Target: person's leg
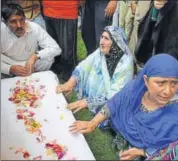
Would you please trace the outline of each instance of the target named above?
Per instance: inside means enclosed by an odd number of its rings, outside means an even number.
[[[64,32],[64,37],[66,37],[67,38],[63,38],[63,47],[64,51],[62,56],[61,61],[63,65],[63,69],[62,74],[63,80],[67,81],[70,77],[72,73],[72,72],[78,63],[77,60],[77,20],[66,20],[66,30]]]
[[[132,30],[129,43],[128,46],[130,50],[134,57],[135,57],[134,53],[138,38],[137,32],[139,23],[137,20],[134,20],[133,30]]]
[[[131,7],[129,7],[125,20],[125,31],[127,40],[129,43],[130,37],[130,35],[133,28],[133,24],[134,16],[132,12]]]
[[[60,25],[58,26],[60,20],[58,19],[48,17],[44,16],[45,23],[46,29],[49,35],[57,42],[61,49],[62,35],[60,38],[59,35],[61,35],[56,33],[60,33],[58,32],[62,30],[60,29],[61,27]],[[55,61],[52,65],[51,70],[55,73],[57,74],[61,72],[62,70],[59,65],[60,63],[59,64],[61,57],[61,55],[60,55],[56,57],[55,56]],[[57,25],[58,27],[55,26]]]
[[[102,32],[106,25],[107,26],[108,26],[112,24],[112,16],[107,18],[105,16],[105,10],[109,1],[96,1],[95,6],[95,28],[96,44],[97,48],[100,40],[100,37]]]
[[[58,43],[58,40],[56,35],[55,24],[57,20],[57,19],[52,18],[44,16],[45,26],[46,26],[46,30],[51,37]]]
[[[121,27],[125,32],[125,18],[128,11],[128,4],[123,0],[119,1],[120,4],[119,5],[119,27]]]
[[[84,42],[85,46],[87,50],[87,55],[91,54],[96,48],[95,30],[94,19],[95,5],[95,1],[93,0],[87,0],[85,5],[84,16],[83,14],[82,25],[82,38]]]
[[[56,34],[58,41],[58,43],[62,50],[60,57],[58,55],[55,59],[55,66],[57,73],[60,73],[61,71],[63,79],[66,80],[70,77],[73,70],[77,64],[77,55],[76,51],[77,45],[77,19],[72,20],[62,19],[58,19],[56,22],[55,26]]]

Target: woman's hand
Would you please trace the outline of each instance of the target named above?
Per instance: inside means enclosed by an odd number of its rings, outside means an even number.
[[[56,93],[59,93],[64,92],[66,97],[67,96],[72,92],[72,90],[76,83],[76,79],[73,77],[71,77],[66,83],[59,85],[56,87]]]
[[[72,124],[69,128],[70,128],[70,132],[75,133],[88,133],[94,131],[97,126],[106,119],[108,118],[104,115],[100,113],[99,113],[90,121],[77,121]]]
[[[143,149],[133,148],[128,149],[130,150],[122,151],[120,153],[120,160],[132,160],[137,157],[140,156],[144,156],[144,152]]]
[[[74,133],[72,134],[77,133],[88,133],[94,131],[97,126],[97,124],[95,124],[95,122],[91,120],[92,121],[77,121],[72,124],[69,128],[71,133]]]
[[[79,100],[75,102],[71,103],[67,105],[67,108],[73,111],[73,113],[75,113],[81,110],[82,109],[86,108],[88,104],[87,103],[86,99],[81,99],[83,100]]]

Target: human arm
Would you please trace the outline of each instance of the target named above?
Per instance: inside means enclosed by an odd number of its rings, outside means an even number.
[[[41,27],[37,24],[33,24],[36,26],[36,31],[35,36],[37,37],[37,41],[39,46],[41,49],[37,51],[40,58],[41,59],[46,59],[51,60],[56,56],[60,55],[62,50],[61,49],[54,39]]]
[[[67,106],[67,108],[73,111],[73,113],[75,113],[85,108],[87,108],[87,103],[86,99],[81,99],[83,100],[79,100],[72,103],[69,103]]]
[[[70,128],[70,132],[73,133],[88,133],[94,131],[99,124],[108,118],[110,114],[109,113],[107,106],[106,104],[99,113],[90,121],[76,121],[68,128]]]
[[[59,84],[56,88],[56,93],[60,93],[63,92],[66,94],[64,95],[69,95],[71,92],[73,88],[76,84],[76,80],[77,81],[75,77],[71,77],[67,82],[63,84]]]
[[[120,155],[120,160],[132,160],[136,158],[137,157],[142,156],[146,157],[145,153],[143,149],[135,148],[136,147],[132,148],[131,148],[127,150],[123,151],[120,152],[119,157]]]
[[[86,107],[88,107],[90,111],[96,110],[96,108],[103,106],[107,101],[109,99],[115,94],[121,90],[127,83],[133,79],[133,62],[132,57],[131,55],[127,55],[125,54],[121,59],[115,70],[113,77],[111,80],[110,79],[108,80],[111,81],[106,83],[111,85],[103,87],[106,89],[104,93],[104,91],[100,92],[100,94],[92,96],[85,98],[86,100],[86,102],[82,101],[71,104],[70,108],[72,109],[73,108],[77,109],[77,105],[78,107],[78,108],[82,109]],[[79,102],[81,106],[78,106]],[[76,76],[78,75],[80,74],[76,74]],[[79,70],[80,71],[84,69]],[[86,103],[87,101],[87,105]]]
[[[26,67],[19,65],[11,65],[9,72],[11,74],[17,76],[29,76],[30,74],[29,69]]]
[[[34,71],[34,66],[36,62],[39,58],[40,57],[36,57],[38,56],[34,53],[35,54],[32,54],[28,60],[26,62],[25,66],[29,71],[29,75],[33,73]]]
[[[85,77],[87,80],[88,76],[89,72],[90,72],[93,60],[93,55],[88,56],[85,60],[84,60],[78,64],[74,71],[73,70],[72,75],[71,77],[67,82],[62,85],[58,85],[56,88],[56,92],[58,93],[65,92],[67,94],[69,94],[75,86],[75,90],[78,92],[79,90],[83,90],[84,87],[85,89]]]
[[[94,108],[103,106],[106,102],[108,100],[105,96],[105,94],[104,94],[99,97],[90,97],[90,99],[87,98],[76,101],[72,103],[69,103],[67,106],[67,108],[73,111],[73,113],[75,113],[83,109],[88,107],[91,112]]]
[[[91,97],[86,98],[89,110],[93,110],[93,108],[100,107],[104,105],[107,101],[109,99],[114,96],[117,92],[120,92],[125,85],[130,81],[133,79],[133,61],[131,55],[127,55],[125,54],[121,59],[114,72],[112,79],[109,79],[109,81],[111,81],[106,83],[111,85],[109,86],[105,86],[105,92],[103,92],[99,95],[93,96],[89,96]]]
[[[23,76],[28,76],[29,75],[29,71],[28,68],[25,67],[21,65],[10,65],[3,62],[1,62],[1,73],[7,74],[8,75]]]
[[[3,54],[1,54],[1,73],[9,75],[24,76],[28,76],[29,74],[29,70],[24,66],[25,62],[24,61],[20,62],[18,62],[14,60],[13,60],[7,56]]]
[[[117,7],[117,1],[115,0],[110,0],[105,10],[105,17],[109,17],[113,15]]]

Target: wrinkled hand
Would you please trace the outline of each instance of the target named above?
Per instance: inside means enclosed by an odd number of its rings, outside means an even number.
[[[29,75],[33,73],[34,71],[34,65],[38,58],[36,55],[37,54],[33,54],[27,61],[25,65],[28,69],[29,71]]]
[[[73,113],[75,113],[81,110],[82,109],[86,108],[88,104],[87,103],[86,99],[81,99],[83,100],[79,100],[75,102],[71,103],[67,105],[67,108],[73,111]]]
[[[10,74],[12,74],[18,76],[28,76],[29,75],[29,71],[28,68],[20,65],[12,65],[10,68]]]
[[[73,123],[69,128],[70,132],[74,134],[75,133],[88,133],[94,131],[97,126],[94,122],[90,121],[77,121]]]
[[[105,17],[109,17],[113,15],[116,9],[117,5],[117,1],[113,1],[111,0],[108,4],[105,10]]]
[[[144,153],[143,149],[133,148],[130,149],[125,151],[121,151],[120,154],[120,160],[132,160],[137,157],[140,156],[144,156]]]
[[[64,92],[65,94],[65,96],[67,96],[72,92],[73,86],[71,83],[67,82],[66,83],[59,85],[56,87],[56,93],[60,93]]]

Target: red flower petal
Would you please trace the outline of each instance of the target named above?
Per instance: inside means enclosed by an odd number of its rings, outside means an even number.
[[[23,119],[23,116],[18,114],[17,117],[17,119],[20,119],[18,120]]]
[[[25,158],[29,158],[30,154],[28,152],[24,152],[23,157]]]
[[[53,148],[54,145],[49,143],[47,143],[44,145],[48,148]]]

